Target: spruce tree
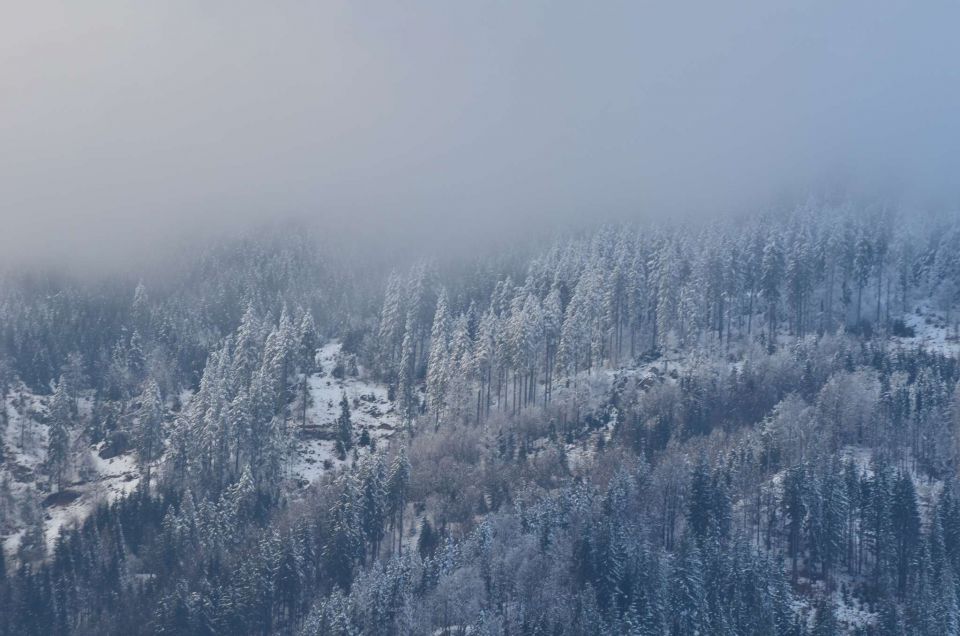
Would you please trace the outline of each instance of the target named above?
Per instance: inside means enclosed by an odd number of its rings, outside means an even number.
[[[363,533],[373,559],[378,556],[383,535],[384,520],[386,513],[386,470],[384,466],[382,456],[378,454],[365,467],[361,489],[362,500],[361,513],[360,512]]]
[[[916,492],[911,476],[903,472],[897,479],[894,488],[891,509],[891,525],[895,542],[895,553],[898,591],[902,595],[906,591],[907,581],[911,566],[915,561],[920,539],[920,519]]]
[[[679,552],[676,557],[670,581],[668,617],[670,622],[670,635],[675,636],[686,636],[692,634],[708,634],[708,609],[705,602],[706,596],[703,578],[703,564],[696,543],[685,539],[681,544]]]
[[[339,445],[345,451],[350,451],[353,447],[353,426],[349,401],[344,391],[340,403],[340,414],[337,419],[337,441]]]
[[[778,316],[777,311],[781,296],[781,286],[784,269],[784,259],[782,249],[777,236],[771,236],[764,247],[761,268],[761,289],[767,305],[768,335],[769,347],[774,346],[777,333]]]
[[[348,590],[353,580],[356,565],[363,559],[364,551],[361,521],[358,508],[359,495],[354,476],[348,475],[343,478],[340,495],[331,512],[333,521],[330,541],[325,545],[324,555],[327,569],[335,583],[343,590]]]
[[[431,330],[430,349],[427,370],[426,386],[430,409],[433,413],[435,426],[439,426],[440,421],[446,401],[446,394],[450,379],[450,323],[446,291],[442,289],[437,302],[436,310]]]
[[[406,452],[405,446],[401,446],[390,468],[387,484],[387,495],[389,512],[392,520],[391,525],[398,531],[398,541],[397,548],[398,554],[402,554],[402,544],[404,525],[404,512],[407,500],[407,491],[409,484],[411,468]]]
[[[416,394],[416,368],[413,316],[408,316],[401,351],[397,384],[397,405],[401,420],[409,428],[417,413],[419,404]]]
[[[804,524],[807,514],[806,472],[802,464],[788,469],[783,481],[783,498],[782,502],[788,526],[788,556],[791,560],[791,567],[792,579],[795,584],[798,578],[798,566],[801,553]]]
[[[153,463],[162,456],[164,434],[163,429],[165,417],[165,407],[156,381],[151,378],[146,383],[141,398],[141,404],[137,417],[136,442],[139,462],[145,471],[145,484],[149,488]]]
[[[47,469],[52,482],[56,484],[57,490],[61,489],[62,481],[69,464],[70,444],[71,400],[66,389],[66,384],[62,379],[58,383],[51,400],[49,411],[49,427],[47,449]]]

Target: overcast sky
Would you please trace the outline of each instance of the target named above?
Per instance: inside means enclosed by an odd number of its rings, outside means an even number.
[[[312,217],[352,239],[366,226],[380,241],[417,241],[428,233],[448,244],[591,218],[722,213],[829,186],[956,201],[960,131],[960,2],[916,1],[597,2],[485,1],[324,2],[320,1],[62,2],[6,2],[0,32],[0,258],[119,262],[173,236],[210,232],[293,215]]]

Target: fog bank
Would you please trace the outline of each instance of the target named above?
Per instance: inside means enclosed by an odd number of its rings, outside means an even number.
[[[725,214],[827,189],[950,205],[956,204],[960,107],[960,43],[953,32],[960,21],[960,5],[953,2],[734,2],[721,4],[612,2],[599,6],[573,2],[395,3],[134,3],[105,0],[94,3],[18,3],[0,24],[0,75],[4,83],[0,122],[0,261],[116,267],[189,237],[215,235],[276,219],[302,217],[349,240],[378,245],[409,243],[415,250],[480,242],[533,229],[552,229],[596,219]]]

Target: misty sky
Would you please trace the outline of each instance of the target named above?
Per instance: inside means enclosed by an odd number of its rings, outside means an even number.
[[[379,241],[421,241],[426,232],[451,244],[586,219],[686,213],[717,214],[828,186],[956,201],[960,118],[960,3],[943,1],[570,2],[510,1],[302,2],[40,2],[6,2],[0,28],[0,258],[115,262],[185,233],[205,233],[273,218],[304,215],[348,236],[368,226]]]

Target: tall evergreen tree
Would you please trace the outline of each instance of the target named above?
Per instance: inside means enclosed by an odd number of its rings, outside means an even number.
[[[437,302],[436,310],[432,325],[430,341],[430,350],[427,371],[426,386],[430,409],[433,413],[435,425],[439,426],[440,421],[446,402],[446,395],[450,379],[450,321],[446,291],[442,289]]]
[[[920,519],[916,491],[911,477],[905,473],[901,473],[895,482],[890,512],[891,516],[891,524],[895,541],[897,582],[898,590],[901,595],[905,593],[910,569],[916,558],[920,540]]]
[[[150,377],[145,384],[140,400],[141,405],[137,415],[136,442],[139,462],[145,473],[145,483],[149,488],[153,463],[160,458],[163,452],[164,436],[165,406],[157,382]]]
[[[778,237],[772,235],[768,240],[764,248],[761,266],[761,289],[767,305],[768,337],[772,346],[776,337],[778,320],[778,308],[781,297],[781,286],[784,270],[784,256]]]
[[[347,451],[352,450],[354,441],[353,438],[354,434],[350,406],[346,393],[343,392],[340,403],[340,414],[337,419],[337,443],[338,447],[341,451],[341,455]]]
[[[411,467],[406,452],[405,446],[401,446],[391,466],[387,482],[387,492],[388,506],[392,522],[391,526],[397,529],[398,538],[397,549],[398,554],[402,554],[402,544],[404,525],[404,512],[407,501],[407,491],[409,486]]]
[[[63,478],[69,467],[70,453],[70,431],[72,408],[71,400],[67,392],[66,382],[62,379],[58,383],[51,399],[49,411],[49,426],[46,464],[51,481],[56,484],[57,489],[61,490]]]

